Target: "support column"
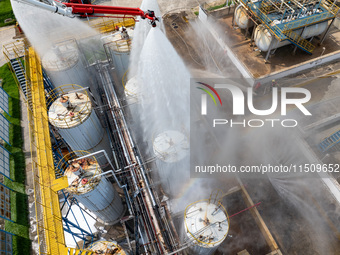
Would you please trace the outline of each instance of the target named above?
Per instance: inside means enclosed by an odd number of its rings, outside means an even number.
[[[232,26],[234,29],[234,24],[235,16],[236,8],[239,6],[235,6],[235,7],[232,18]]]
[[[273,43],[274,40],[272,40],[269,46],[269,47],[268,51],[266,55],[265,61],[266,63],[268,59],[272,49]]]
[[[328,33],[330,28],[332,25],[335,19],[334,17],[331,22],[323,36],[319,44],[320,46],[324,41],[324,40]]]
[[[245,35],[245,37],[246,39],[249,33],[250,23],[252,22],[250,18],[248,17],[249,20],[248,21]]]
[[[255,30],[257,29],[257,25],[255,23],[255,25],[252,32],[250,43],[251,46],[256,45],[254,44]]]
[[[296,44],[293,51],[293,55],[295,55],[296,54],[297,46]],[[303,27],[303,28],[299,36],[300,37],[301,37],[306,27]]]

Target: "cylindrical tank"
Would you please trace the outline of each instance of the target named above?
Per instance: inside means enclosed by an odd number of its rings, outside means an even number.
[[[189,163],[189,140],[187,136],[181,132],[174,130],[166,130],[166,131],[159,133],[154,137],[153,142],[153,151],[155,155],[158,159],[156,162],[159,176],[163,190],[169,195],[173,196],[177,196],[188,181],[189,181],[190,175],[188,170],[190,166]]]
[[[48,114],[49,120],[52,125],[57,128],[59,133],[70,147],[73,151],[84,150],[94,152],[101,150],[105,150],[111,161],[113,160],[113,155],[107,134],[105,130],[102,126],[95,112],[92,107],[91,101],[86,91],[78,85],[73,85],[71,84],[58,87],[48,94],[48,105],[49,109]],[[103,156],[97,160],[102,165],[107,164],[107,161]]]
[[[291,42],[287,40],[281,42],[276,39],[264,25],[259,25],[256,29],[254,33],[254,39],[255,43],[260,50],[265,52],[269,50],[270,44],[272,43],[272,49],[278,48],[286,45],[291,44]],[[322,34],[327,28],[328,24],[327,20],[326,22],[324,22],[309,26],[305,28],[301,36],[302,38],[306,39]],[[302,28],[294,31],[296,34],[300,35],[302,31]]]
[[[132,78],[128,80],[128,81],[124,86],[124,90],[126,98],[127,103],[130,105],[139,103],[139,98],[141,91],[140,93],[140,88],[138,85],[138,83],[136,77],[132,77]]]
[[[247,14],[247,12],[243,5],[238,5],[235,10],[234,18],[236,23],[240,29],[246,29],[248,26],[249,25],[253,26],[253,24],[250,20]]]
[[[202,255],[210,255],[214,253],[218,247],[225,239],[227,235],[229,228],[229,218],[225,209],[222,204],[218,203],[218,204],[213,203],[209,200],[201,200],[189,205],[185,210],[184,217],[184,228],[185,242],[191,242],[192,244],[189,249],[190,250],[189,254]]]
[[[153,145],[153,150],[156,156],[163,161],[168,163],[172,163],[177,162],[188,156],[189,150],[189,142],[187,136],[180,132],[175,130],[168,130],[159,134],[154,138]]]
[[[105,254],[124,255],[128,255],[128,253],[120,246],[115,242],[110,241],[97,241],[89,246],[89,247],[86,249],[94,252],[97,254]]]
[[[127,71],[129,67],[129,62],[131,47],[131,40],[133,36],[133,28],[129,27],[124,31],[120,31],[108,36],[102,37],[103,44],[106,51],[110,53],[110,56],[113,62],[115,70],[119,84],[122,84],[122,80],[124,75]]]
[[[98,218],[107,224],[111,224],[120,219],[124,212],[124,207],[121,199],[111,183],[103,176],[97,176],[103,173],[97,161],[94,157],[89,157],[81,159],[76,159],[77,155],[73,155],[74,160],[68,160],[69,164],[68,164],[64,174],[68,179],[69,186],[66,190],[70,193],[82,204],[89,210],[95,214]],[[62,160],[59,164],[65,165],[66,160]],[[71,158],[68,154],[65,158]]]
[[[68,40],[64,42],[54,45],[50,50],[46,52],[42,58],[42,65],[45,70],[52,81],[54,88],[65,84],[80,84],[84,87],[90,87],[89,79],[84,65],[80,58],[79,50],[75,40]]]

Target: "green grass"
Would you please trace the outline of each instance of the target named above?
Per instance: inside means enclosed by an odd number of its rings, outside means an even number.
[[[220,5],[212,6],[207,9],[209,11],[216,10],[222,8],[226,6],[226,2]]]
[[[10,70],[7,63],[0,68],[0,78],[3,79],[3,89],[10,95],[9,106],[9,114],[12,116],[5,115],[7,119],[11,122],[10,129],[10,142],[12,146],[6,145],[6,148],[11,152],[10,165],[12,181],[4,177],[4,184],[14,190],[16,192],[11,192],[11,210],[13,222],[6,221],[5,226],[5,230],[16,235],[13,238],[13,255],[30,254],[29,224],[28,215],[28,198],[25,192],[25,182],[26,178],[25,165],[25,157],[22,149],[23,143],[21,127],[21,111],[19,90]]]
[[[11,4],[10,0],[0,0],[0,27],[11,25],[15,24],[16,23],[14,13],[13,13]],[[5,20],[9,18],[11,18],[14,20],[8,23],[4,23],[4,19]]]
[[[216,10],[227,6],[230,6],[233,2],[232,0],[228,0],[230,1],[226,1],[225,3],[219,5],[213,6],[208,7],[207,10],[210,11]],[[193,13],[197,16],[200,14],[198,13],[200,12],[196,11]]]

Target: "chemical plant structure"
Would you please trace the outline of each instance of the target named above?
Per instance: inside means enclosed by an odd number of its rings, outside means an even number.
[[[51,255],[66,254],[72,255],[89,254],[195,254],[199,255],[222,254],[220,250],[227,249],[228,253],[241,255],[254,254],[278,255],[290,253],[284,248],[288,241],[283,233],[289,228],[270,219],[270,208],[265,207],[268,213],[264,218],[257,207],[262,203],[252,201],[259,200],[253,183],[245,184],[237,177],[224,184],[225,190],[215,189],[200,200],[187,201],[183,210],[176,210],[176,203],[180,204],[180,198],[173,199],[179,186],[191,181],[184,177],[177,183],[167,182],[171,175],[181,175],[182,169],[174,167],[174,172],[159,171],[156,179],[151,173],[171,165],[176,166],[189,157],[189,137],[186,133],[171,129],[160,131],[149,144],[135,142],[140,140],[131,127],[132,119],[139,106],[140,91],[136,77],[127,79],[134,29],[137,17],[139,22],[147,22],[152,29],[160,24],[161,19],[153,11],[134,8],[95,5],[78,2],[61,3],[56,1],[51,5],[33,0],[22,0],[27,3],[65,16],[95,19],[107,14],[114,17],[96,21],[94,27],[101,32],[100,37],[59,40],[41,57],[26,39],[4,46],[4,50],[26,101],[29,121],[35,210],[35,230],[31,233],[32,239],[37,237],[34,253]],[[238,33],[233,43],[238,44],[238,39],[246,36],[250,45],[242,45],[253,52],[261,52],[260,56],[250,55],[251,68],[247,66],[239,50],[234,52],[221,41],[212,29],[211,35],[239,69],[239,73],[253,85],[259,81],[264,83],[283,76],[289,69],[271,73],[259,73],[255,64],[273,61],[275,52],[291,44],[294,53],[300,50],[309,57],[317,47],[312,43],[316,37],[321,45],[330,31],[339,9],[336,4],[325,1],[273,1],[269,0],[257,1],[239,0],[235,5],[227,6],[217,14],[210,14],[205,5],[198,6],[198,18],[204,25],[210,15],[216,15],[220,22]],[[333,204],[339,189],[332,178],[330,184],[325,180],[324,194],[316,200],[306,197],[321,208],[320,210],[336,237],[337,226],[332,219],[333,215],[322,212],[322,203]],[[304,139],[298,141],[302,153],[296,156],[302,162],[320,161]],[[100,58],[94,59],[86,42],[93,39],[100,45]],[[270,189],[270,207],[285,207],[284,203]],[[318,124],[305,123],[305,134],[326,124],[318,119]],[[319,144],[322,151],[330,149],[330,145]],[[292,247],[295,254],[303,254],[299,247]],[[248,240],[258,237],[257,243],[243,241],[245,236]],[[279,158],[278,152],[272,151],[273,158]],[[299,219],[291,220],[291,225],[298,224]],[[165,17],[168,21],[173,18],[169,12]],[[188,23],[186,17],[177,22]],[[174,21],[167,29],[174,29]],[[292,233],[298,237],[300,229]]]

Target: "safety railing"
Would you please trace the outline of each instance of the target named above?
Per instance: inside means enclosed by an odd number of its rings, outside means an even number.
[[[37,241],[39,249],[39,254],[46,254],[50,255],[61,254],[86,254],[90,255],[94,252],[84,250],[65,247],[64,233],[59,201],[59,196],[58,191],[67,184],[67,180],[63,178],[56,180],[54,166],[51,141],[50,137],[44,86],[43,81],[43,77],[40,59],[36,54],[33,48],[29,48],[26,41],[22,40],[14,43],[5,45],[3,49],[4,54],[8,61],[15,59],[22,61],[24,57],[24,65],[22,65],[26,80],[26,85],[27,93],[32,96],[26,98],[26,103],[28,115],[28,121],[32,168],[37,232]]]
[[[260,10],[265,13],[267,14],[268,13],[274,10],[275,10],[275,8],[273,4],[268,2],[269,1],[263,0],[261,3],[261,5]]]
[[[87,151],[73,151],[73,152],[66,154],[58,164],[58,168],[63,170],[64,174],[67,176],[72,176],[72,170],[76,168],[73,162],[79,165],[83,171],[87,172],[86,176],[87,183],[81,185],[82,187],[82,192],[78,188],[80,185],[79,183],[71,186],[66,189],[74,194],[80,193],[84,193],[94,189],[99,183],[101,177],[97,175],[103,173],[95,157],[93,156],[85,157],[91,153]],[[82,156],[82,159],[78,160],[76,159]]]
[[[92,106],[91,101],[86,89],[79,85],[73,84],[67,84],[58,87],[49,92],[46,97],[47,99],[47,110],[51,111],[52,107],[54,109],[53,111],[54,115],[50,114],[49,117],[49,122],[53,125],[57,127],[66,128],[71,128],[82,123],[86,121],[90,115],[92,110]],[[63,105],[62,100],[64,99],[66,103],[70,105],[72,109],[67,109],[67,107]]]
[[[27,86],[30,90],[32,94],[32,101],[33,109],[28,108],[28,118],[29,122],[31,155],[32,161],[33,182],[35,201],[36,218],[37,226],[37,233],[39,248],[39,254],[46,254],[50,255],[61,254],[94,254],[90,251],[68,248],[65,246],[64,233],[59,201],[59,197],[58,190],[68,184],[66,178],[55,179],[55,174],[48,120],[42,72],[40,60],[32,48],[28,48],[26,59],[28,71],[27,72]]]
[[[13,42],[3,45],[3,52],[8,61],[12,60],[10,59],[20,58],[24,56],[25,52],[25,40],[18,40],[14,42]]]
[[[290,22],[285,25],[283,31],[292,30],[294,30],[303,27],[318,23],[328,20],[334,16],[332,13],[328,12],[323,12],[323,13],[310,16],[306,18],[299,19]]]
[[[135,19],[133,18],[127,18],[113,19],[97,18],[97,19],[90,21],[90,26],[95,29],[99,31],[101,33],[109,33],[118,30],[116,29],[123,26],[126,27],[134,26],[135,24]]]
[[[295,32],[292,30],[288,31],[284,34],[288,37],[289,42],[290,41],[302,49],[308,52],[312,52],[314,50],[315,46],[307,40],[303,38]]]
[[[335,1],[323,0],[322,0],[321,5],[323,7],[333,14],[334,16],[337,15],[338,12],[340,7],[336,5],[336,2]]]
[[[312,24],[312,22],[317,23],[321,20],[327,19],[327,14],[329,20],[329,12],[325,12],[325,15],[320,15],[312,16],[307,19],[297,20],[295,24],[295,22],[291,22],[286,25],[283,30],[272,21],[266,14],[251,1],[244,0],[240,0],[248,10],[258,17],[261,21],[269,30],[279,41],[286,40],[290,41],[300,48],[307,52],[311,54],[315,47],[312,43],[304,39],[294,32],[292,28],[296,28],[300,26],[304,26],[307,24]]]
[[[251,1],[244,0],[240,0],[243,4],[248,10],[249,11],[259,18],[262,22],[272,33],[279,41],[287,39],[286,37],[281,30],[276,24],[273,24],[271,19],[262,11]]]
[[[202,247],[210,247],[222,242],[226,237],[228,234],[229,229],[230,225],[230,220],[227,211],[220,201],[217,201],[217,198],[213,199],[212,200],[212,196],[211,195],[209,199],[203,199],[190,204],[187,206],[184,212],[184,220],[185,230],[191,240],[192,241],[193,241],[197,244]],[[201,229],[198,229],[197,232],[191,232],[188,225],[187,218],[192,217],[190,213],[194,212],[189,209],[195,206],[200,203],[206,203],[207,205],[212,204],[216,206],[216,208],[215,213],[219,210],[223,212],[225,216],[228,227],[223,236],[217,236],[220,238],[217,240],[208,238],[201,235],[201,233],[210,227],[214,226],[217,222],[209,222],[209,224]],[[202,211],[206,210],[206,214],[208,212],[208,208],[204,209],[205,208],[200,208],[196,211]],[[223,222],[222,220],[219,224]]]
[[[22,64],[21,60],[25,55],[25,45],[27,45],[27,41],[25,40],[18,40],[14,42],[13,42],[3,45],[3,53],[7,61],[8,67],[12,70],[12,74],[17,85],[20,90],[19,90],[20,92],[21,88],[19,82],[16,78],[15,73],[15,71],[12,66],[11,63],[12,60],[17,60],[22,73],[25,74],[25,69],[24,64]]]
[[[37,229],[39,248],[39,254],[62,254],[65,247],[63,228],[58,196],[58,192],[52,189],[55,177],[51,142],[50,138],[44,89],[41,66],[40,61],[33,49],[33,47],[28,49],[29,75],[27,85],[32,94],[32,101],[33,109],[28,109],[29,127],[31,136],[30,141],[32,161],[33,181],[35,200]]]
[[[131,43],[132,43],[131,39],[119,39],[121,40],[117,40],[110,43],[110,45],[112,48],[114,50],[122,53],[131,51]]]

